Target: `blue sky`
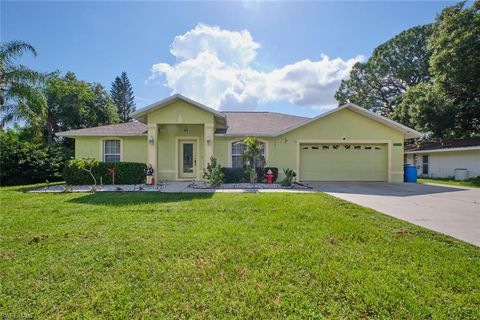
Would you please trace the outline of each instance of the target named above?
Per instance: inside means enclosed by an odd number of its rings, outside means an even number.
[[[32,44],[39,51],[36,59],[26,58],[21,61],[34,69],[44,71],[74,71],[80,79],[103,84],[108,90],[115,76],[127,71],[137,97],[137,108],[166,97],[173,92],[179,92],[217,109],[266,110],[312,116],[334,107],[333,95],[341,79],[345,77],[353,64],[369,57],[375,47],[402,31],[414,26],[432,22],[439,11],[453,2],[218,2],[9,2],[1,1],[1,41],[20,39]]]

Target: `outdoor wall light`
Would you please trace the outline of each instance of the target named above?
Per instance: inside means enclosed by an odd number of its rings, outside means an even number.
[[[154,140],[153,136],[150,136],[149,140],[148,141],[150,145],[154,145]]]
[[[211,136],[207,136],[207,137],[206,141],[208,145],[210,145],[212,141],[212,140]]]

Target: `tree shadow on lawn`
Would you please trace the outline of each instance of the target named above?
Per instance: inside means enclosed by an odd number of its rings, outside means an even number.
[[[24,185],[10,186],[2,186],[3,189],[3,187],[11,189],[14,191],[18,192],[27,193],[34,190],[45,188],[47,187],[47,183],[42,182],[42,183]],[[49,185],[51,187],[57,185],[65,184],[65,182],[61,181],[50,182]]]
[[[156,203],[165,203],[186,201],[211,199],[214,193],[162,193],[154,192],[150,193],[144,192],[102,192],[100,193],[95,193],[87,194],[83,196],[68,200],[68,202],[72,203],[96,205],[117,206],[135,205],[139,204]]]

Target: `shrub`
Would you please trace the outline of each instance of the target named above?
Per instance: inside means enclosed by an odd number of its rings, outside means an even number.
[[[94,158],[86,158],[82,159],[72,160],[72,166],[81,170],[89,174],[92,179],[93,183],[93,187],[92,190],[93,192],[96,187],[97,183],[97,180],[93,172],[98,166],[98,161]],[[107,173],[108,172],[112,169],[107,169]]]
[[[224,182],[227,183],[243,183],[249,181],[249,175],[245,172],[244,168],[230,168],[225,167],[221,168],[221,170],[224,175]]]
[[[100,177],[103,184],[113,184],[112,175],[109,175],[108,169],[114,168],[116,169],[115,178],[115,184],[138,184],[145,183],[145,174],[146,164],[133,162],[98,162],[98,165],[93,168],[92,172],[98,184],[100,181]],[[71,160],[66,165],[63,172],[63,177],[67,184],[76,185],[88,185],[92,184],[92,178],[89,173],[81,169],[79,166],[78,160]]]
[[[221,169],[224,175],[224,183],[245,183],[250,181],[249,173],[245,172],[245,168],[229,168],[223,167]],[[278,168],[274,167],[266,167],[264,168],[256,168],[257,176],[257,182],[261,183],[265,181],[265,176],[266,172],[270,169],[274,175],[273,182],[277,181],[278,175]]]
[[[281,185],[284,186],[290,186],[292,185],[292,181],[295,176],[296,178],[296,174],[292,169],[286,168],[287,169],[283,169],[284,175],[285,173],[285,178],[281,181]]]
[[[207,166],[207,167],[203,172],[203,177],[207,182],[210,185],[216,187],[222,184],[224,179],[224,174],[221,169],[222,169],[221,165],[217,163],[217,159],[213,157],[211,157],[210,162]]]
[[[52,181],[61,181],[63,168],[67,160],[70,156],[70,151],[57,144],[48,145],[43,143],[33,143],[20,140],[16,134],[11,132],[0,133],[0,185],[17,185],[44,182],[47,180]]]

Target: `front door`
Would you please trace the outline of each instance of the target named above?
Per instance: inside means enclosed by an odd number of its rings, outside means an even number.
[[[179,140],[179,178],[195,178],[197,173],[197,158],[196,160],[197,153],[197,149],[196,151],[197,146],[195,140]]]

